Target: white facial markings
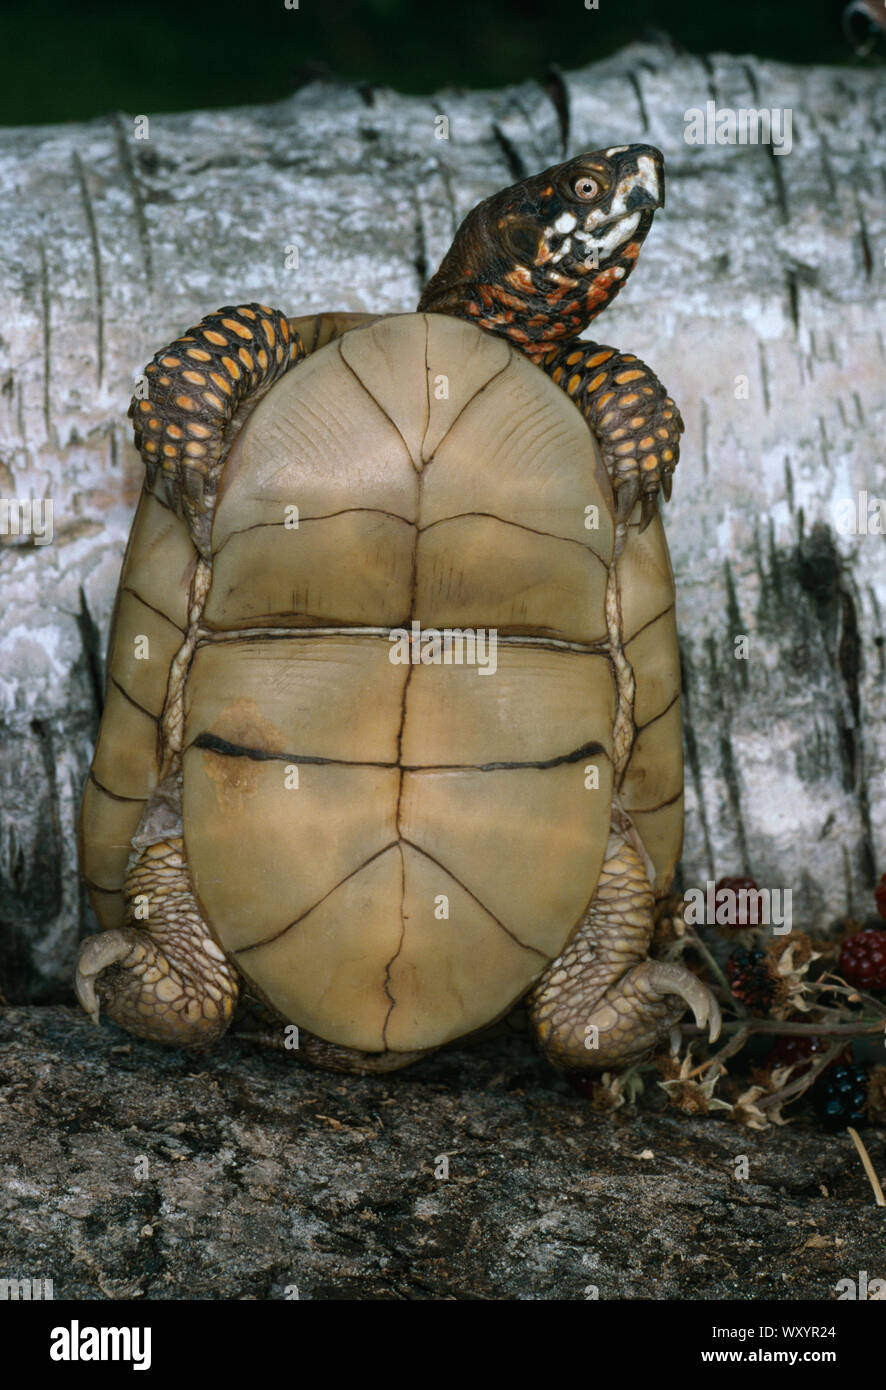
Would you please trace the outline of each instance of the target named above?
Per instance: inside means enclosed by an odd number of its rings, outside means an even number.
[[[564,212],[554,223],[554,230],[564,234],[572,231],[577,226],[577,218],[572,214],[568,212]]]
[[[613,147],[605,151],[606,157],[608,158],[620,153],[626,152],[629,147],[627,146],[619,146],[617,147]]]
[[[632,236],[640,221],[640,214],[636,213],[628,217],[621,218],[607,227],[603,235],[596,239],[596,244],[602,257],[607,256]]]
[[[660,197],[659,175],[657,165],[651,157],[644,155],[637,158],[637,175],[635,182],[646,189],[655,200]]]

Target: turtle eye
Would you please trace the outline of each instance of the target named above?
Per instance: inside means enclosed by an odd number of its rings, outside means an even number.
[[[592,177],[583,175],[574,182],[573,190],[576,197],[583,201],[589,201],[596,197],[599,191],[599,185]]]

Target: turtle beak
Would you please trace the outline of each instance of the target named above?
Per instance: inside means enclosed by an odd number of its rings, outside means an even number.
[[[615,216],[662,208],[665,202],[664,159],[660,151],[648,145],[635,144],[622,147],[615,147],[605,152],[606,158],[611,161],[613,169],[612,197],[609,215]]]

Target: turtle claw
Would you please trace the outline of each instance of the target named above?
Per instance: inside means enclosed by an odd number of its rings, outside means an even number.
[[[644,492],[642,500],[642,505],[640,529],[641,534],[647,528],[657,513],[657,494],[654,492]]]
[[[718,1002],[706,985],[688,970],[681,966],[666,962],[648,961],[645,972],[645,983],[652,986],[660,995],[674,995],[684,1000],[693,1013],[696,1025],[700,1028],[708,1028],[711,1043],[717,1040],[720,1034],[722,1019]]]
[[[131,953],[133,946],[131,936],[122,931],[109,930],[87,938],[81,945],[74,976],[74,987],[78,1001],[94,1023],[98,1026],[100,1018],[100,1004],[96,990],[95,983],[100,974],[111,965],[119,964]]]
[[[673,470],[667,470],[662,473],[661,482],[661,489],[666,501],[670,501],[672,493],[673,481]]]
[[[618,485],[616,496],[616,523],[626,523],[632,514],[640,493],[640,481],[637,475],[628,475],[626,479]]]

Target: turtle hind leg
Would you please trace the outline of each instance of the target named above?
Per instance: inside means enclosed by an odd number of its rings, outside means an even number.
[[[591,907],[565,950],[547,969],[529,996],[530,1021],[541,1051],[553,1065],[569,1069],[599,1069],[623,1066],[655,1048],[689,1005],[699,1026],[709,1026],[712,1038],[719,1034],[720,1009],[707,987],[684,967],[646,958],[653,929],[654,898],[641,849],[627,815],[615,809],[605,859]]]
[[[174,812],[175,797],[164,799],[169,783],[159,786],[133,841],[137,853],[127,873],[124,890],[128,902],[127,925],[91,936],[82,943],[73,980],[79,1002],[97,1024],[102,1005],[112,1020],[136,1036],[173,1046],[207,1046],[221,1036],[229,1026],[238,994],[238,975],[208,930],[191,885],[180,827]]]

